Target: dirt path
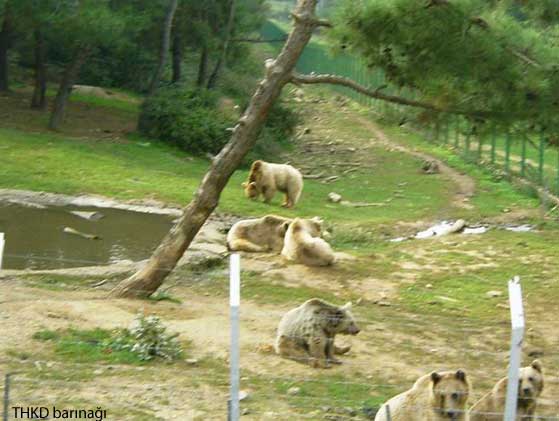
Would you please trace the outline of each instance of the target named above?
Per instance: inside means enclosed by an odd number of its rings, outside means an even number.
[[[382,145],[424,160],[433,161],[437,163],[440,173],[448,177],[453,180],[457,187],[451,200],[452,204],[458,207],[469,209],[474,207],[468,203],[470,198],[475,194],[476,184],[474,180],[466,174],[463,174],[450,167],[440,160],[425,153],[410,149],[393,141],[373,122],[363,117],[357,117],[358,121],[364,126],[370,129],[373,133],[375,137],[375,142]]]

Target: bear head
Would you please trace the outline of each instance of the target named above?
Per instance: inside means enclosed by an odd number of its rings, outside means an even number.
[[[520,405],[529,404],[540,395],[543,390],[544,383],[542,365],[539,360],[534,360],[530,366],[521,368],[519,376],[518,399]]]
[[[322,229],[323,221],[318,217],[314,217],[310,219],[304,219],[296,218],[293,222],[293,229],[292,227],[293,232],[305,231],[306,232],[313,237],[320,237],[322,233]]]
[[[451,420],[463,419],[466,413],[466,407],[471,388],[469,381],[466,377],[466,374],[462,369],[455,372],[433,372],[430,377],[432,390],[432,401],[434,411],[442,417]]]
[[[338,334],[357,335],[360,331],[351,312],[351,302],[348,303],[334,311],[332,315],[329,317],[328,324],[328,330],[332,333]]]
[[[245,196],[250,199],[255,200],[257,199],[260,193],[257,187],[257,186],[256,182],[245,182],[241,184],[244,189],[245,195]]]

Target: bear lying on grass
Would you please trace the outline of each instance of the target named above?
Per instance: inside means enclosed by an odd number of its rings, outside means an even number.
[[[329,244],[324,240],[320,236],[322,232],[322,222],[319,218],[306,219],[295,218],[289,227],[285,236],[284,245],[281,254],[286,260],[304,264],[308,266],[327,266],[335,263],[335,256]]]
[[[519,383],[516,418],[518,420],[533,420],[537,409],[537,400],[543,389],[543,374],[541,362],[535,359],[531,365],[520,369]],[[479,400],[470,410],[470,421],[502,421],[505,407],[507,388],[507,378],[505,377],[498,381],[491,391]]]
[[[259,160],[252,162],[248,181],[242,184],[245,190],[246,196],[251,199],[256,200],[262,195],[266,203],[270,203],[277,191],[283,192],[286,196],[282,206],[289,208],[293,207],[299,200],[303,187],[303,178],[301,173],[296,169],[290,165],[269,163]]]
[[[355,335],[360,332],[350,311],[352,303],[348,303],[341,308],[314,297],[296,308],[291,310],[284,315],[279,323],[275,347],[276,353],[284,357],[307,363],[316,368],[329,368],[331,364],[342,364],[333,356],[344,354],[350,350],[349,346],[341,348],[335,346],[334,341],[336,334],[344,334]]]
[[[444,420],[461,421],[468,421],[467,406],[467,400],[472,389],[464,371],[458,371],[434,372],[418,379],[411,389],[392,398],[382,405],[375,417],[375,421],[387,421],[386,406],[389,406],[392,421],[440,421]]]
[[[227,246],[230,251],[262,252],[270,251],[279,252],[283,249],[285,235],[291,220],[283,217],[272,215],[268,215],[261,218],[240,221],[233,225],[229,231],[227,237]]]

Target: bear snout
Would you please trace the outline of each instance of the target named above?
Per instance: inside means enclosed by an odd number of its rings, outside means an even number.
[[[348,333],[352,335],[357,335],[360,331],[360,329],[355,325],[349,326]]]
[[[532,394],[532,389],[528,387],[526,387],[522,389],[523,395],[526,396],[531,396]]]

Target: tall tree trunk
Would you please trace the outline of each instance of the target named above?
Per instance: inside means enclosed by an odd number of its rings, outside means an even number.
[[[43,32],[39,29],[36,29],[34,33],[35,43],[35,74],[34,89],[31,104],[31,108],[45,110],[47,105],[46,96],[47,72],[46,61],[46,46]]]
[[[159,57],[159,62],[149,87],[148,91],[148,95],[152,95],[156,90],[159,83],[162,77],[170,46],[172,24],[175,12],[177,8],[178,0],[169,0],[169,6],[165,18],[162,30],[161,45]]]
[[[182,71],[183,49],[181,34],[177,31],[174,31],[173,35],[172,54],[172,82],[175,83],[180,82],[182,78]]]
[[[200,87],[204,86],[205,84],[207,74],[208,62],[209,55],[208,48],[206,45],[204,45],[201,52],[199,65],[198,69],[197,86]]]
[[[54,130],[58,128],[64,118],[65,108],[73,86],[79,74],[80,69],[86,60],[90,52],[89,47],[79,49],[74,58],[67,66],[64,72],[55,100],[48,127]]]
[[[5,92],[9,91],[9,85],[8,52],[11,46],[11,39],[13,30],[12,21],[12,15],[8,4],[6,4],[4,12],[4,17],[0,31],[0,92]]]
[[[213,71],[208,81],[207,88],[212,89],[215,87],[222,68],[225,62],[229,45],[232,35],[234,24],[235,15],[236,9],[236,0],[230,0],[230,7],[228,20],[226,29],[225,36],[220,55],[216,63]]]
[[[254,144],[266,120],[271,107],[280,95],[283,88],[291,79],[297,61],[311,37],[317,22],[313,16],[317,0],[298,0],[294,15],[294,27],[278,57],[273,61],[266,61],[266,77],[261,81],[251,99],[249,105],[235,127],[230,141],[213,160],[210,168],[204,177],[192,201],[186,206],[180,219],[163,240],[146,265],[131,277],[123,281],[112,290],[111,295],[118,297],[147,297],[156,291],[176,265],[204,223],[217,206],[220,196],[230,177],[240,164],[243,158]]]

